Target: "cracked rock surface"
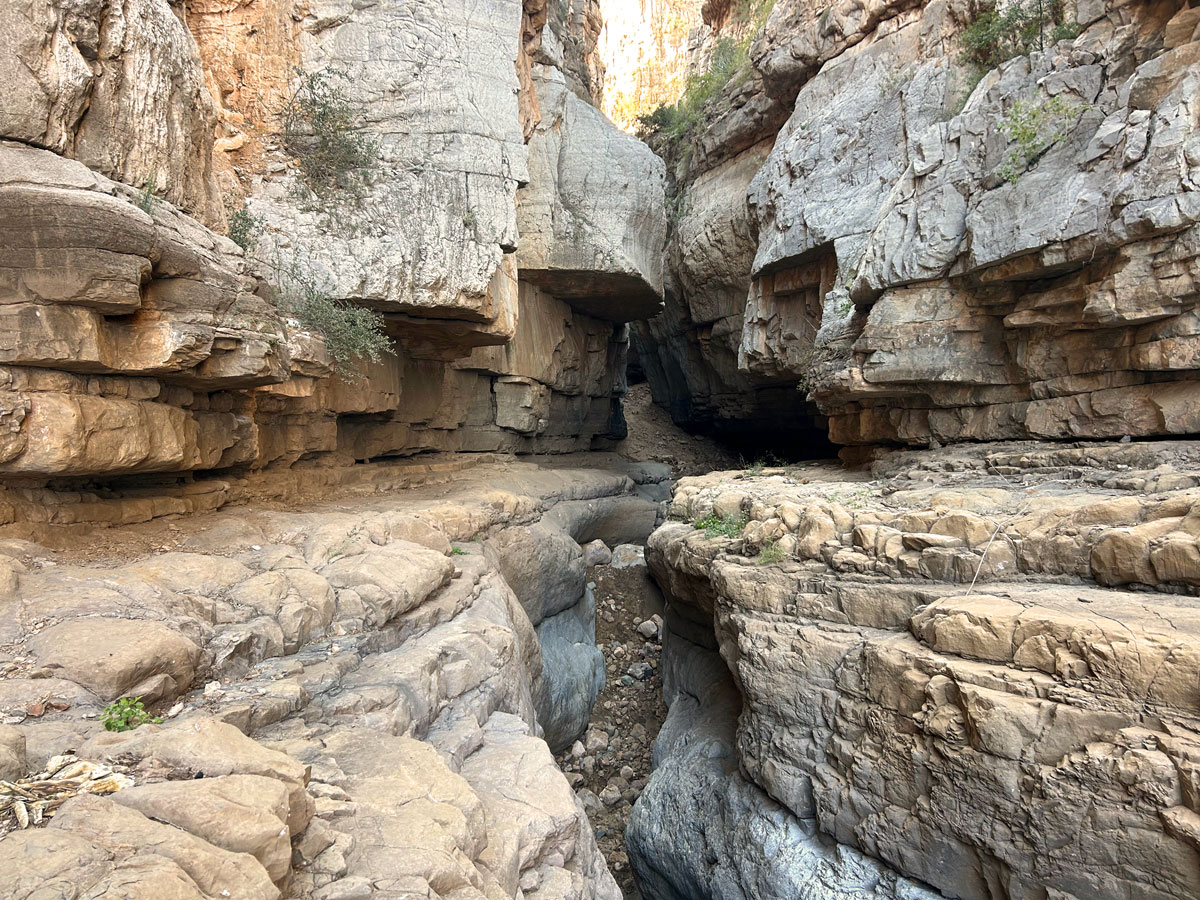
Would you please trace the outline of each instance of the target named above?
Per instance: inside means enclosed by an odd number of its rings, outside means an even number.
[[[954,897],[972,900],[1063,898],[1182,900],[1200,892],[1196,766],[1200,745],[1195,688],[1200,671],[1200,619],[1195,598],[1200,581],[1200,447],[1188,442],[1068,445],[995,444],[885,455],[865,474],[822,465],[683,478],[674,494],[669,521],[649,539],[646,559],[668,598],[662,675],[670,712],[655,749],[655,770],[634,811],[628,844],[639,879],[665,897],[754,897],[817,872],[825,896]],[[735,523],[731,537],[711,536],[691,523],[716,513]]]

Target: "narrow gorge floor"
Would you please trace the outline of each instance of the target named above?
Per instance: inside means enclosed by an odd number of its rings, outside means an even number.
[[[649,779],[654,741],[666,715],[659,666],[662,626],[662,597],[646,570],[642,548],[628,545],[617,548],[610,563],[589,568],[589,576],[596,598],[596,642],[605,656],[606,686],[598,697],[587,732],[573,747],[559,755],[559,763],[586,808],[600,848],[626,900],[639,900],[642,896],[635,881],[625,845],[625,830],[633,805]]]

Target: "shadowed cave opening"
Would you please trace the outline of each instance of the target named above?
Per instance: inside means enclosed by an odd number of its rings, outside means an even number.
[[[755,384],[740,400],[737,416],[722,414],[721,398],[695,393],[677,361],[642,344],[635,338],[631,344],[625,379],[630,386],[649,383],[654,402],[668,412],[675,424],[688,433],[715,441],[731,454],[750,464],[758,462],[783,464],[808,460],[836,458],[841,447],[829,440],[827,420],[794,382]]]

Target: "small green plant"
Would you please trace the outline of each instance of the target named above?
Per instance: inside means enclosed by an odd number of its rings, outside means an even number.
[[[831,502],[838,503],[849,509],[856,510],[864,508],[868,500],[871,499],[873,492],[870,486],[864,486],[853,489],[847,493],[837,493],[831,494],[828,498]]]
[[[1064,22],[1055,25],[1051,32],[1051,43],[1057,43],[1064,40],[1072,40],[1077,37],[1082,31],[1082,26],[1077,22]]]
[[[677,225],[682,220],[689,210],[689,194],[672,184],[669,189],[665,200],[666,214],[667,220],[672,226]]]
[[[1014,102],[1000,123],[1000,128],[1013,144],[1005,161],[997,170],[997,176],[1011,183],[1016,183],[1033,162],[1051,147],[1063,139],[1069,131],[1075,116],[1084,108],[1082,104],[1070,103],[1060,95],[1046,100],[1019,100]]]
[[[365,113],[364,107],[350,98],[344,86],[350,77],[343,70],[332,67],[308,74],[297,67],[298,84],[280,113],[283,125],[282,142],[284,149],[298,161],[304,186],[324,204],[350,202],[355,205],[363,201],[378,166],[379,148],[376,140],[359,133]]]
[[[748,65],[749,40],[739,42],[728,36],[719,39],[714,46],[706,71],[689,75],[682,95],[676,103],[661,105],[650,113],[638,117],[638,136],[645,139],[654,134],[662,134],[671,144],[677,144],[690,135],[702,120],[704,108],[741,69]]]
[[[463,215],[462,220],[463,226],[465,230],[472,231],[477,227],[477,218],[473,210],[469,210]]]
[[[451,556],[461,556],[466,555],[466,551],[461,547],[457,545],[453,545],[450,552]]]
[[[818,372],[833,358],[834,354],[826,344],[819,344],[807,348],[798,352],[796,369],[798,374],[796,387],[798,391],[807,395],[811,393],[818,383]]]
[[[962,62],[985,72],[998,66],[1009,59],[1045,48],[1047,36],[1053,43],[1057,28],[1064,25],[1062,0],[1015,0],[1001,9],[995,0],[986,0],[976,6],[971,21],[964,30],[960,38],[963,49],[959,57]]]
[[[696,529],[703,530],[707,538],[725,537],[734,538],[740,536],[748,521],[745,516],[735,516],[731,514],[726,514],[722,516],[713,513],[693,523]]]
[[[733,0],[731,12],[731,16],[736,25],[752,29],[756,31],[764,25],[769,17],[775,5],[775,0]]]
[[[678,148],[693,134],[703,120],[705,107],[732,80],[742,78],[750,69],[749,51],[754,39],[765,25],[775,5],[775,0],[734,0],[731,10],[731,30],[741,35],[740,39],[727,34],[716,40],[705,71],[692,73],[687,78],[682,96],[673,104],[664,104],[638,117],[637,135],[645,141],[658,134],[666,139],[668,148]]]
[[[141,698],[122,698],[106,707],[102,712],[101,721],[105,729],[112,732],[123,732],[132,730],[144,724],[159,724],[163,721],[161,717],[155,717],[148,713]]]
[[[322,337],[339,375],[349,379],[355,376],[354,360],[361,359],[379,362],[385,354],[394,354],[394,349],[385,329],[385,320],[380,313],[332,296],[311,277],[300,273],[295,267],[280,278],[280,309],[302,328]]]
[[[138,207],[144,212],[148,214],[152,213],[158,201],[156,194],[157,188],[157,172],[152,172],[150,176],[146,181],[138,195],[137,202]]]
[[[259,217],[254,215],[244,204],[228,217],[228,237],[242,248],[244,252],[249,252],[254,246],[263,229],[264,221]]]
[[[743,470],[743,474],[747,476],[756,477],[761,475],[766,467],[766,461],[760,458],[761,459],[757,459]]]
[[[780,563],[786,558],[787,554],[777,541],[768,541],[762,545],[755,559],[759,565],[770,565]]]

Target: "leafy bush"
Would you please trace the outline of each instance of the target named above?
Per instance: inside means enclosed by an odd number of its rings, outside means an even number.
[[[826,344],[819,344],[800,350],[797,355],[797,390],[806,395],[811,394],[818,382],[818,373],[835,357],[835,352]]]
[[[1029,54],[1033,49],[1044,50],[1046,35],[1049,30],[1052,43],[1063,26],[1063,0],[1015,0],[1001,11],[994,0],[986,0],[977,6],[972,20],[961,36],[963,50],[959,57],[961,61],[985,72],[1015,57]]]
[[[1074,116],[1083,108],[1082,104],[1070,103],[1061,96],[1056,96],[1047,100],[1019,100],[1014,103],[1000,123],[1000,128],[1014,145],[1005,161],[997,170],[997,176],[1015,184],[1032,162],[1065,137],[1069,130]]]
[[[243,205],[229,216],[228,223],[228,237],[241,247],[247,253],[252,249],[263,229],[263,220],[249,211],[247,207]]]
[[[123,732],[132,730],[144,724],[159,724],[163,721],[161,717],[154,717],[146,711],[142,699],[138,698],[122,698],[106,707],[101,713],[101,721],[105,729],[112,732]]]
[[[714,46],[707,70],[702,73],[694,73],[688,76],[683,94],[675,104],[658,106],[651,114],[638,116],[638,135],[644,139],[653,133],[661,134],[672,142],[677,142],[691,132],[700,122],[705,105],[720,92],[739,70],[748,64],[748,41],[739,42],[728,36],[719,39]]]
[[[461,547],[457,545],[453,545],[450,552],[452,556],[459,556],[466,555],[466,551]]]
[[[359,133],[365,108],[348,97],[343,84],[350,76],[335,67],[308,74],[297,67],[298,84],[281,112],[283,124],[282,142],[285,150],[296,158],[300,166],[302,180],[311,193],[324,202],[363,201],[380,158],[378,144],[372,139]]]
[[[756,559],[759,565],[770,565],[780,563],[785,559],[787,555],[782,547],[775,541],[768,541],[762,545]]]
[[[688,75],[684,91],[677,103],[661,105],[651,112],[638,117],[637,136],[645,140],[654,135],[661,135],[671,144],[678,144],[701,123],[704,108],[735,76],[749,69],[749,48],[754,38],[766,23],[774,6],[775,0],[734,0],[731,11],[731,20],[736,30],[744,36],[739,40],[727,35],[718,39],[713,48],[706,71]]]
[[[895,94],[900,88],[914,77],[913,67],[910,65],[888,72],[880,82],[878,89],[879,97],[883,99]]]
[[[1064,40],[1072,40],[1077,37],[1082,31],[1082,26],[1077,22],[1072,22],[1068,23],[1064,22],[1055,25],[1051,32],[1051,43],[1057,43]]]
[[[728,514],[721,516],[713,513],[693,523],[696,528],[704,531],[706,536],[710,538],[723,537],[739,537],[749,521],[743,516],[738,517]]]
[[[293,270],[281,279],[280,306],[282,311],[294,319],[300,327],[321,337],[334,363],[335,370],[344,377],[350,378],[355,376],[354,361],[359,358],[379,362],[385,354],[394,353],[391,342],[385,332],[385,320],[380,313],[333,297],[312,279]]]

